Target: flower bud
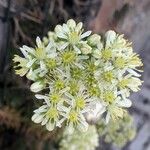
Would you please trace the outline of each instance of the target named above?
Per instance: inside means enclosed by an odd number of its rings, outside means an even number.
[[[90,36],[88,40],[89,44],[93,46],[98,45],[96,44],[100,43],[101,37],[100,35],[94,34]]]
[[[116,33],[114,31],[110,30],[108,31],[107,31],[105,35],[106,39],[106,46],[109,47],[111,43],[113,43],[116,38]]]
[[[39,81],[34,83],[33,83],[30,88],[32,92],[35,92],[36,93],[42,90],[44,90],[42,89],[46,86],[45,85],[43,82]]]
[[[84,54],[90,54],[92,52],[92,48],[87,44],[84,44],[82,48],[81,47],[81,52]]]

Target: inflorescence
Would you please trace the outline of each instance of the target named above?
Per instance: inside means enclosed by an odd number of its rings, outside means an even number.
[[[43,100],[43,105],[34,111],[34,114],[31,119],[36,123],[41,123],[41,125],[45,125],[48,130],[51,131],[57,127],[66,126],[71,133],[74,129],[78,129],[81,131],[87,131],[89,123],[88,124],[87,114],[93,114],[97,116],[105,118],[106,123],[108,123],[110,119],[114,120],[123,118],[126,108],[130,107],[132,103],[129,97],[131,91],[137,92],[142,83],[143,82],[139,79],[140,75],[142,63],[137,53],[134,53],[130,42],[124,38],[124,36],[111,31],[106,32],[104,38],[97,34],[91,34],[91,31],[83,32],[83,25],[81,22],[77,24],[74,20],[70,19],[66,24],[56,26],[54,32],[48,32],[48,37],[44,37],[42,41],[38,36],[36,39],[36,47],[23,46],[20,49],[24,57],[17,56],[16,54],[14,58],[16,75],[25,76],[34,83],[31,86],[31,91],[36,92],[35,97],[38,99]],[[96,107],[98,103],[101,107]]]

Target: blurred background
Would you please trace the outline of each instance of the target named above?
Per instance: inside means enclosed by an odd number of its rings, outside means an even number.
[[[49,142],[57,145],[54,132],[49,133],[38,126],[35,126],[30,120],[33,111],[36,107],[35,99],[29,88],[31,82],[14,74],[12,59],[14,54],[20,54],[18,47],[24,45],[34,46],[36,36],[44,37],[49,30],[53,30],[56,25],[65,22],[70,18],[83,22],[86,29],[102,34],[109,29],[112,29],[120,33],[124,33],[126,38],[133,42],[133,45],[135,52],[139,53],[144,65],[144,72],[142,75],[142,79],[144,83],[140,92],[132,94],[131,97],[133,104],[132,108],[129,110],[133,117],[135,125],[137,128],[137,134],[133,141],[128,143],[122,148],[118,148],[111,144],[106,144],[103,140],[103,138],[100,139],[100,147],[96,150],[150,150],[150,0],[74,0],[0,0],[0,150],[41,150],[52,149],[47,146]]]

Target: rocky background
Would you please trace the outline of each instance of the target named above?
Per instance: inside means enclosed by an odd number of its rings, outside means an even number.
[[[37,150],[46,149],[46,143],[44,146],[42,142],[50,140],[55,143],[55,133],[48,133],[44,131],[39,127],[34,125],[30,122],[31,112],[36,106],[33,99],[35,99],[29,89],[30,82],[25,79],[22,79],[14,74],[12,59],[14,54],[19,52],[18,47],[24,44],[29,45],[34,45],[36,35],[42,37],[46,35],[47,31],[53,30],[56,24],[64,22],[70,18],[74,18],[75,20],[84,22],[85,28],[90,29],[97,33],[104,33],[106,30],[111,29],[115,30],[120,33],[122,33],[133,42],[133,46],[136,52],[140,54],[144,64],[144,71],[142,75],[143,84],[142,89],[140,92],[132,94],[131,98],[133,101],[133,105],[130,111],[134,119],[135,124],[137,128],[137,134],[134,140],[126,145],[122,150],[150,150],[150,1],[148,0],[0,0],[0,149],[5,150],[11,150],[15,149],[24,150],[33,149]],[[104,144],[101,138],[100,142],[101,148],[96,148],[99,150],[120,150],[112,144]]]

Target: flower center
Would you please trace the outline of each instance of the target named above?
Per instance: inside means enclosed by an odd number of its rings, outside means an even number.
[[[128,85],[130,81],[129,79],[123,79],[118,83],[118,87],[122,89],[126,88],[127,84]]]
[[[55,80],[55,85],[54,85],[56,90],[60,90],[64,88],[65,86],[64,82],[61,80],[57,80],[56,82]]]
[[[114,65],[118,68],[124,68],[126,64],[125,58],[124,60],[122,57],[119,57],[115,60],[115,64]]]
[[[103,50],[102,49],[101,55],[102,53],[102,58],[107,61],[108,59],[109,61],[112,56],[112,54],[111,50],[107,49]]]
[[[98,87],[90,87],[89,90],[90,95],[95,96],[100,96],[100,91]]]
[[[79,36],[77,32],[71,32],[69,35],[69,40],[70,44],[74,45],[78,43],[79,41]]]
[[[78,79],[80,79],[82,76],[82,70],[78,68],[72,68],[71,70],[71,74],[73,78]]]
[[[79,87],[76,81],[72,80],[74,81],[71,81],[69,82],[70,92],[73,96],[74,95],[78,92]]]
[[[56,60],[54,59],[51,59],[47,60],[47,67],[50,69],[52,69],[56,68],[57,64],[56,65]]]
[[[65,51],[62,55],[62,60],[64,64],[70,64],[74,62],[76,58],[76,56],[74,52],[68,51],[66,53]]]
[[[46,116],[52,119],[54,119],[58,118],[59,114],[58,110],[55,108],[51,108],[47,111]]]
[[[50,101],[54,104],[56,104],[60,101],[61,97],[59,94],[55,93],[54,93],[50,95]]]
[[[104,100],[109,103],[112,103],[114,101],[115,97],[114,93],[111,91],[108,91],[104,92],[104,93],[103,97],[104,95]]]
[[[83,97],[78,97],[76,100],[76,107],[80,109],[83,109],[85,106],[85,101]]]
[[[78,113],[75,111],[71,111],[69,115],[69,119],[71,122],[76,123],[78,120]]]
[[[89,85],[97,83],[96,82],[95,77],[94,79],[94,75],[93,77],[91,74],[87,76],[85,80],[87,81],[85,82]]]
[[[110,82],[113,80],[114,76],[112,72],[111,71],[107,71],[103,73],[102,76],[102,77],[105,81]]]
[[[91,63],[87,63],[87,72],[91,72],[92,74],[96,69],[96,65],[95,67],[94,63],[90,62]]]

